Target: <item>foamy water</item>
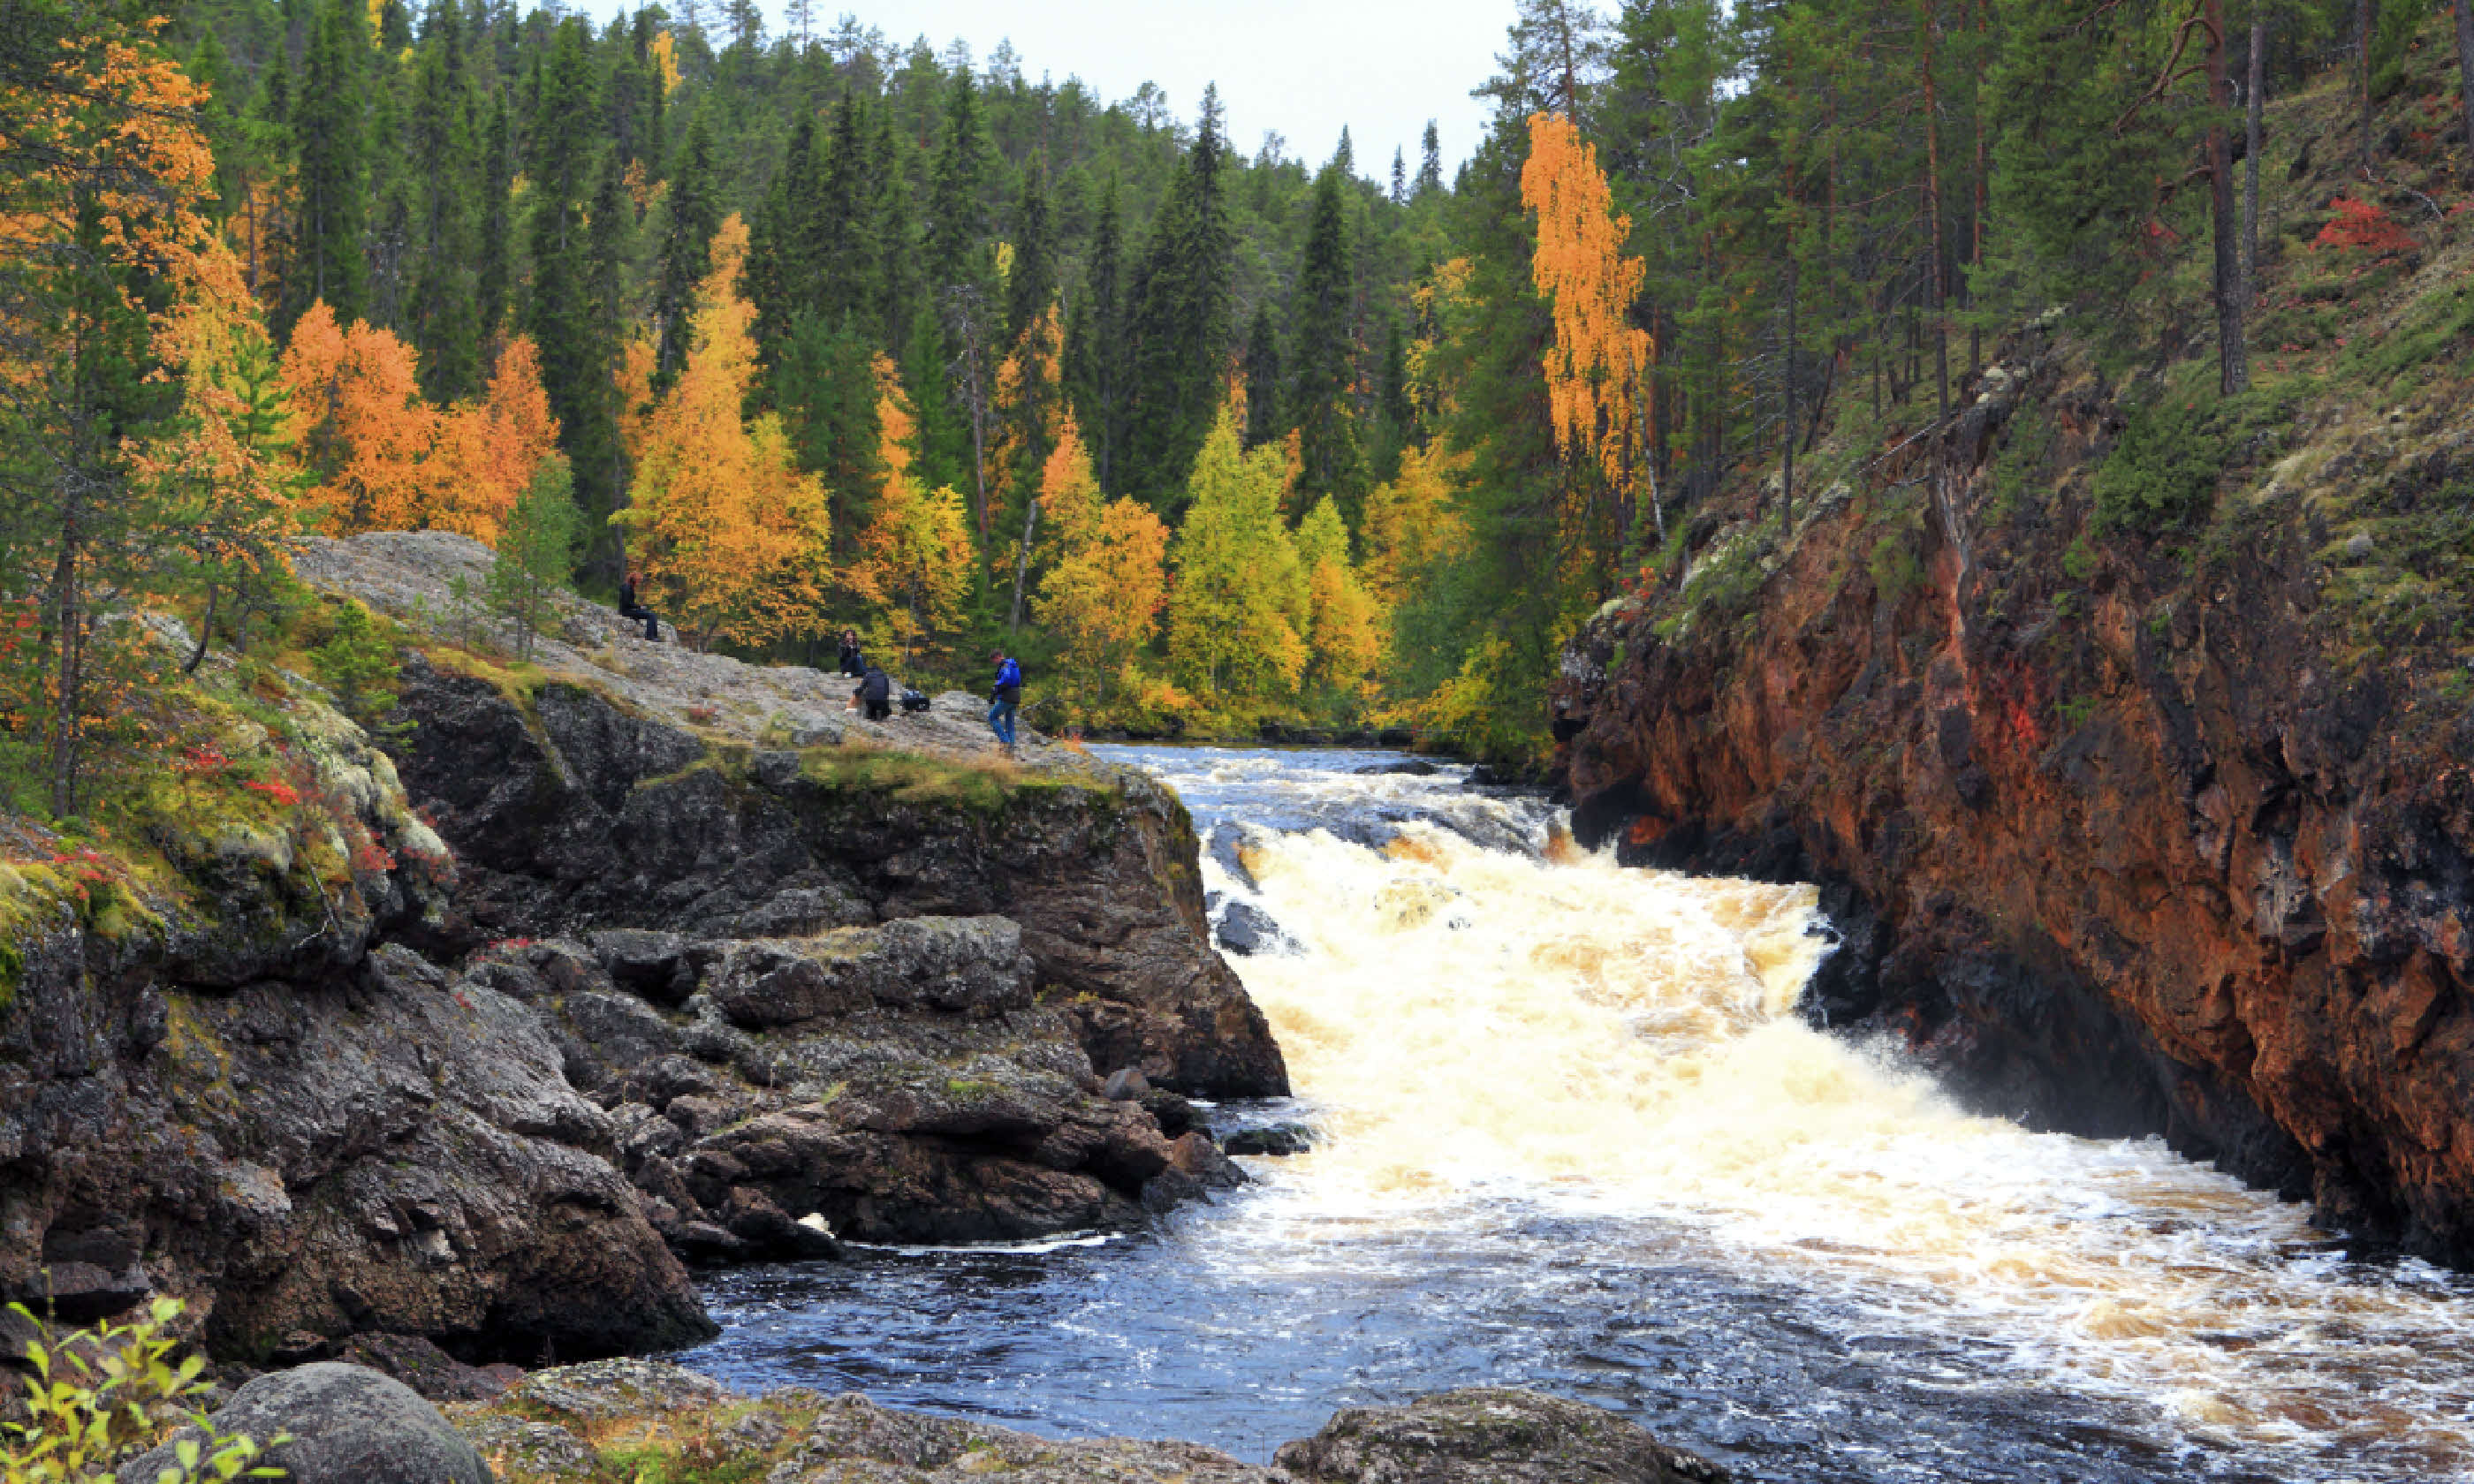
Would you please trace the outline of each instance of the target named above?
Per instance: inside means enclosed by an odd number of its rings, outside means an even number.
[[[1810,1030],[1794,1008],[1828,943],[1812,890],[1625,870],[1560,844],[1540,806],[1464,794],[1450,778],[1362,777],[1305,757],[1144,753],[1189,798],[1204,828],[1250,825],[1240,858],[1250,884],[1206,860],[1206,884],[1270,914],[1293,950],[1235,962],[1281,1041],[1300,1101],[1323,1138],[1308,1156],[1249,1161],[1261,1183],[1245,1197],[1110,1250],[1009,1259],[993,1293],[985,1264],[907,1269],[886,1281],[971,1359],[952,1370],[862,1340],[816,1342],[825,1310],[763,1278],[721,1292],[744,1306],[715,1368],[814,1379],[779,1356],[802,1335],[845,1378],[897,1376],[896,1397],[1075,1431],[1210,1432],[1173,1422],[1184,1401],[1226,1422],[1205,1438],[1257,1456],[1318,1408],[1478,1380],[1523,1381],[1624,1406],[1759,1478],[2409,1479],[2474,1475],[2474,1289],[2425,1266],[2355,1264],[2296,1208],[2171,1154],[2159,1143],[2044,1136],[1959,1110],[1895,1052]],[[863,1273],[831,1280],[844,1309],[884,1302]]]

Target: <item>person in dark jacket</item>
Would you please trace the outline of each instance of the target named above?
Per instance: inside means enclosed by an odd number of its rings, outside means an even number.
[[[891,715],[892,684],[888,677],[880,667],[868,665],[860,683],[854,690],[854,695],[863,706],[866,718],[871,721],[885,721]]]
[[[857,679],[864,677],[868,671],[859,636],[854,629],[846,629],[840,634],[838,657],[840,672],[844,677]]]
[[[644,626],[643,637],[649,642],[658,642],[660,638],[659,621],[653,611],[639,603],[636,574],[630,569],[624,574],[619,587],[617,607],[619,614],[624,619],[643,622]]]
[[[991,653],[990,659],[998,664],[988,723],[1007,754],[1014,753],[1016,742],[1016,718],[1020,702],[1023,676],[1018,662],[999,650]]]

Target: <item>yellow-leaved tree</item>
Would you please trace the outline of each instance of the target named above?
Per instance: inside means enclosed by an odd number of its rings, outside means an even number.
[[[1629,537],[1634,472],[1643,451],[1642,395],[1654,344],[1628,317],[1646,272],[1641,259],[1623,254],[1632,221],[1613,209],[1611,193],[1594,150],[1568,116],[1540,112],[1530,117],[1531,153],[1522,172],[1523,204],[1537,215],[1538,237],[1532,264],[1536,287],[1551,302],[1555,333],[1542,365],[1558,443],[1566,460],[1595,460],[1603,481],[1567,482],[1565,508],[1558,514],[1568,542],[1605,547]]]
[[[1459,560],[1467,551],[1467,521],[1453,504],[1451,475],[1457,464],[1467,463],[1467,454],[1453,455],[1443,439],[1424,446],[1404,448],[1397,476],[1369,493],[1363,515],[1361,582],[1385,607],[1395,608],[1449,562]]]
[[[1362,585],[1349,556],[1347,530],[1331,497],[1326,494],[1311,509],[1293,540],[1305,579],[1309,618],[1305,634],[1309,655],[1305,682],[1327,698],[1354,707],[1371,693],[1374,670],[1382,656],[1385,636],[1382,610]]]
[[[779,417],[767,412],[749,423],[741,411],[757,368],[753,307],[740,292],[750,233],[736,212],[717,228],[711,247],[710,271],[696,291],[686,367],[644,419],[628,507],[610,517],[629,533],[632,563],[653,600],[698,647],[721,638],[759,645],[809,631],[821,624],[830,535],[826,494],[819,481],[800,470]]]
[[[1197,456],[1188,487],[1189,508],[1173,545],[1175,578],[1168,604],[1168,648],[1172,669],[1191,688],[1231,700],[1273,700],[1295,692],[1309,655],[1300,632],[1310,618],[1303,571],[1280,513],[1288,462],[1285,447],[1274,443],[1242,454],[1234,418],[1225,406]]]
[[[1041,503],[1052,515],[1047,528],[1054,536],[1053,562],[1038,586],[1035,616],[1064,642],[1063,668],[1075,699],[1086,711],[1106,704],[1112,692],[1128,688],[1137,654],[1153,639],[1167,596],[1165,564],[1169,537],[1166,525],[1136,500],[1124,497],[1104,507],[1079,435],[1069,418],[1043,474]]]
[[[884,479],[871,519],[860,541],[861,560],[849,586],[884,605],[880,634],[901,652],[905,665],[924,652],[934,652],[964,627],[971,586],[972,540],[963,498],[949,486],[924,492],[911,470],[916,421],[893,363],[880,352],[875,361]]]

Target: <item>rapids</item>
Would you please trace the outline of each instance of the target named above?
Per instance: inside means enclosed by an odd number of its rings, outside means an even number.
[[[2474,1282],[2413,1262],[2359,1262],[2294,1208],[2147,1141],[2080,1140],[1961,1112],[1896,1051],[1808,1029],[1795,1002],[1831,942],[1811,890],[1625,870],[1574,850],[1540,804],[1465,790],[1455,768],[1430,778],[1358,773],[1397,759],[1368,754],[1111,748],[1177,786],[1207,838],[1205,884],[1278,922],[1287,951],[1234,961],[1280,1038],[1299,1097],[1281,1107],[1213,1110],[1223,1127],[1273,1118],[1310,1121],[1321,1142],[1303,1157],[1248,1160],[1256,1185],[1134,1237],[1022,1250],[874,1254],[857,1264],[751,1270],[714,1279],[707,1294],[727,1333],[689,1362],[742,1385],[798,1382],[1061,1432],[1190,1437],[1259,1460],[1342,1406],[1465,1384],[1524,1384],[1604,1403],[1758,1480],[2376,1480],[2474,1477]]]

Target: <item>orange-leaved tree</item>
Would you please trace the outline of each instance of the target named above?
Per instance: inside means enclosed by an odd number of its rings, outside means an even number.
[[[1565,508],[1558,514],[1565,541],[1572,546],[1619,543],[1629,535],[1633,480],[1642,450],[1641,396],[1653,347],[1649,334],[1632,323],[1629,316],[1645,275],[1642,260],[1623,253],[1631,229],[1630,217],[1616,213],[1594,150],[1569,117],[1542,112],[1530,117],[1531,153],[1522,170],[1522,200],[1539,220],[1532,271],[1539,293],[1551,301],[1555,332],[1543,368],[1558,444],[1568,462],[1594,458],[1603,481],[1567,481]],[[1601,490],[1613,496],[1612,509],[1602,509],[1596,497]]]
[[[760,645],[811,631],[822,622],[830,557],[828,497],[817,479],[800,471],[778,415],[767,413],[749,422],[741,411],[758,368],[753,308],[741,290],[750,233],[736,212],[717,228],[710,249],[710,270],[694,297],[687,364],[644,422],[627,508],[610,517],[629,533],[632,562],[654,600],[699,647],[720,638]]]
[[[420,394],[413,349],[389,331],[357,322],[346,328],[323,300],[313,304],[296,325],[282,360],[283,378],[295,419],[294,441],[317,487],[309,494],[330,534],[419,528],[433,503],[436,470],[428,466],[440,433],[440,416]]]
[[[530,337],[519,335],[503,347],[483,397],[457,405],[442,419],[438,456],[424,525],[457,531],[496,546],[510,512],[555,449],[560,423],[551,411],[541,378],[538,353]]]

